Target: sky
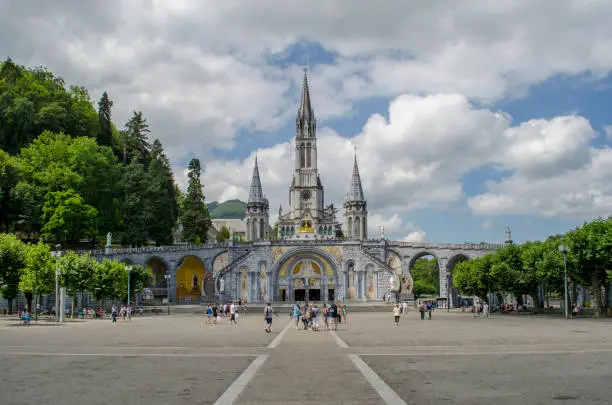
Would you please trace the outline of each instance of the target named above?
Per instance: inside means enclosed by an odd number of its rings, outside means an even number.
[[[327,202],[340,207],[349,188],[355,148],[369,211],[369,236],[378,236],[378,226],[384,226],[386,237],[398,240],[455,243],[504,241],[506,225],[511,227],[514,241],[539,240],[568,230],[598,216],[608,216],[612,208],[612,23],[612,2],[605,0],[517,0],[504,2],[489,0],[453,2],[452,8],[447,1],[365,0],[254,1],[152,0],[78,1],[25,0],[0,2],[0,56],[28,66],[45,66],[71,84],[88,87],[94,103],[105,90],[114,102],[113,119],[121,128],[134,110],[141,110],[150,124],[151,136],[162,140],[178,181],[184,185],[187,162],[195,156],[202,161],[206,200],[246,199],[256,153],[264,191],[269,201],[273,224],[280,204],[287,208],[293,155],[292,144],[304,66],[308,66],[311,97],[317,121],[319,167]]]

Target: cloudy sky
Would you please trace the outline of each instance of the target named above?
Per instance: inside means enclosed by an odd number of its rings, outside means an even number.
[[[363,0],[254,1],[152,0],[79,1],[16,0],[0,2],[0,56],[27,65],[44,65],[70,83],[86,86],[95,100],[106,89],[114,102],[113,118],[121,127],[134,109],[143,110],[153,134],[164,142],[178,179],[184,183],[183,171],[190,157],[199,157],[203,162],[205,191],[208,200],[245,199],[257,150],[264,189],[276,214],[281,203],[286,207],[291,176],[292,147],[303,66],[308,64],[313,104],[318,121],[319,165],[328,201],[340,205],[349,186],[354,145],[369,205],[371,234],[382,224],[387,235],[399,239],[456,242],[503,241],[506,224],[511,226],[515,241],[545,238],[549,234],[561,232],[594,217],[612,212],[612,34],[610,0],[540,1],[449,1]]]

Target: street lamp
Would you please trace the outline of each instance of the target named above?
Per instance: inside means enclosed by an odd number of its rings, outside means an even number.
[[[125,267],[128,275],[127,285],[128,283],[127,298],[127,305],[129,308],[130,302],[130,272],[132,271],[133,267],[134,266],[129,265]]]
[[[567,251],[565,246],[561,245],[558,248],[561,253],[563,254],[564,264],[564,315],[565,319],[568,319],[568,295],[567,274],[567,266],[566,259]]]
[[[448,274],[446,276],[446,280],[447,298],[447,302],[446,304],[447,308],[447,312],[450,312],[450,295],[451,297],[450,288],[450,278]]]
[[[59,263],[59,259],[61,256],[61,244],[58,244],[55,246],[56,250],[52,252],[51,251],[51,255],[56,258],[55,282],[55,322],[59,322],[59,278],[60,272]]]
[[[164,276],[165,280],[166,278],[167,288],[167,312],[169,316],[170,314],[170,291],[170,281],[171,277],[170,273],[166,273]]]

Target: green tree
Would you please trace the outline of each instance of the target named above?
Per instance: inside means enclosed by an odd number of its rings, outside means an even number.
[[[124,193],[121,210],[122,222],[122,231],[121,236],[122,244],[134,246],[141,246],[147,243],[147,218],[146,205],[147,203],[145,193],[148,187],[147,176],[144,166],[134,158],[125,171],[123,179]]]
[[[217,242],[221,242],[226,241],[230,239],[230,233],[228,229],[224,226],[223,226],[216,236],[216,240]]]
[[[123,143],[123,161],[125,165],[135,157],[141,164],[147,164],[149,159],[150,145],[148,139],[148,135],[150,132],[148,125],[141,111],[134,111],[132,116],[126,124],[123,133],[124,138]]]
[[[102,263],[97,263],[90,278],[90,285],[88,289],[94,296],[96,301],[100,302],[107,299],[114,300],[121,299],[127,291],[127,272],[124,264],[114,260],[104,259]]]
[[[137,295],[143,291],[147,284],[149,277],[148,271],[142,266],[138,265],[134,265],[129,273],[130,283],[129,282],[130,290],[130,301],[133,301]],[[125,286],[125,291],[124,295],[128,295],[127,294],[127,286]],[[126,297],[125,297],[127,302],[127,296]]]
[[[51,294],[55,284],[55,262],[50,253],[51,249],[47,244],[40,242],[36,244],[25,245],[25,260],[24,267],[21,269],[19,287],[26,297],[28,310],[31,312],[38,307],[38,296],[46,294]],[[34,303],[34,307],[32,307],[32,300],[35,295],[37,302]]]
[[[69,252],[61,258],[60,268],[61,272],[61,284],[66,287],[68,294],[72,300],[72,308],[75,308],[74,299],[77,293],[83,293],[87,291],[91,284],[90,278],[95,271],[98,263],[93,257],[88,254],[78,254],[74,252]],[[72,311],[72,316],[74,316],[74,311]]]
[[[69,241],[78,241],[82,238],[94,238],[97,234],[97,223],[98,211],[90,205],[86,204],[83,198],[72,189],[48,193],[43,209],[43,217],[44,225],[42,229],[41,236],[60,242]]]
[[[109,146],[109,147],[113,145],[113,129],[111,117],[111,111],[113,104],[112,100],[108,96],[107,92],[105,91],[100,99],[98,103],[98,111],[99,131],[97,139],[98,144],[104,146]]]
[[[565,243],[569,249],[568,259],[572,268],[573,278],[584,286],[590,287],[590,292],[594,299],[600,315],[605,315],[609,299],[610,289],[606,288],[606,296],[602,292],[602,288],[608,281],[609,272],[612,268],[612,218],[605,219],[599,218],[567,233],[564,239]]]
[[[10,229],[10,224],[16,220],[20,211],[20,207],[16,198],[15,188],[18,182],[18,170],[12,158],[4,151],[0,149],[0,232],[3,228],[7,233]]]
[[[17,296],[19,289],[20,273],[25,264],[26,257],[24,244],[12,234],[0,234],[0,269],[1,275],[0,295],[8,301],[8,310],[11,314],[13,310],[13,299]]]
[[[2,112],[0,120],[0,148],[11,154],[17,154],[22,147],[26,146],[46,130],[66,133],[73,137],[86,136],[95,137],[98,129],[97,115],[91,103],[87,90],[81,87],[71,87],[67,90],[63,79],[54,75],[43,67],[25,68],[16,64],[12,60],[8,59],[0,65],[0,111]]]
[[[38,233],[44,224],[42,220],[42,209],[50,193],[72,189],[84,199],[85,204],[92,206],[98,211],[98,221],[99,231],[104,234],[114,229],[118,219],[116,208],[121,185],[120,180],[121,170],[111,148],[99,146],[92,138],[71,138],[67,135],[45,132],[27,147],[22,149],[20,156],[16,160],[22,177],[14,192],[22,207],[21,225],[22,231]]]
[[[416,299],[417,299],[423,295],[432,294],[436,294],[436,289],[431,283],[425,282],[427,281],[416,279],[418,280],[414,280],[413,286],[413,290],[412,291],[415,298]]]
[[[151,158],[148,168],[147,179],[148,185],[146,197],[146,214],[147,232],[148,238],[155,241],[157,245],[171,245],[173,241],[173,231],[176,225],[178,214],[178,206],[175,191],[175,184],[169,161],[165,155],[160,141],[156,139],[153,143],[150,154]]]
[[[200,159],[192,159],[189,164],[188,169],[188,173],[189,183],[186,196],[183,203],[182,217],[183,233],[183,239],[193,243],[199,242],[203,243],[207,241],[208,231],[211,225],[211,221],[205,200],[200,180],[201,174]]]
[[[421,280],[423,286],[427,285],[427,291],[431,291],[433,288],[433,293],[438,294],[439,284],[439,273],[438,262],[436,258],[427,259],[425,256],[416,260],[410,271],[414,281]]]

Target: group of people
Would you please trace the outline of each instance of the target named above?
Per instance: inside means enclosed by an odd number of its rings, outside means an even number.
[[[225,304],[217,305],[216,303],[212,305],[208,303],[205,313],[207,317],[206,324],[213,326],[217,324],[221,318],[227,318],[229,314],[229,322],[230,326],[237,327],[239,316],[239,312],[246,313],[246,306],[240,301],[235,301],[230,304]]]
[[[126,320],[131,321],[132,315],[132,307],[129,305],[121,305],[119,309],[118,309],[116,305],[113,304],[111,311],[112,324],[117,322],[117,317],[119,316],[124,321]]]
[[[320,308],[315,304],[310,304],[306,301],[302,307],[298,301],[293,306],[290,315],[295,322],[296,330],[300,328],[300,321],[301,319],[302,329],[307,330],[318,331],[323,329],[328,330],[330,327],[330,320],[333,327],[337,329],[338,324],[342,324],[343,318],[345,323],[347,322],[347,309],[346,305],[337,305],[334,301],[328,305],[324,303]]]

